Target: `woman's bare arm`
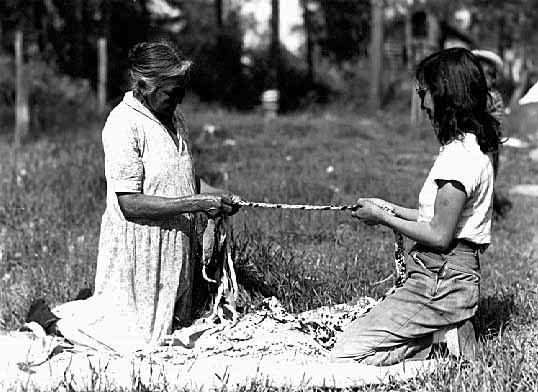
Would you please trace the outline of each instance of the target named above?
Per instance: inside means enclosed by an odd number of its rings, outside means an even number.
[[[205,193],[176,198],[169,198],[138,193],[119,193],[117,195],[120,208],[126,218],[137,218],[160,219],[174,216],[185,213],[204,212],[211,216],[215,216],[221,213],[232,213],[233,209],[231,197],[225,195],[209,194]]]
[[[369,225],[382,224],[391,228],[420,243],[441,250],[447,249],[453,240],[459,219],[466,200],[466,194],[462,185],[456,181],[443,181],[438,183],[438,190],[434,207],[434,216],[430,222],[419,222],[403,219],[400,217],[389,214],[384,211],[375,204],[367,199],[359,199],[359,203],[363,206],[353,213],[354,216]]]
[[[402,219],[409,221],[417,221],[419,214],[417,209],[403,207],[398,205],[394,205],[394,212],[396,216]]]
[[[418,209],[407,208],[387,201],[382,199],[376,198],[369,198],[369,200],[378,205],[383,206],[389,209],[398,217],[405,220],[416,221],[418,218]]]

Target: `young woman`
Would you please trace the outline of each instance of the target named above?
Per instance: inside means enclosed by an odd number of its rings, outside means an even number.
[[[502,96],[498,89],[498,84],[499,76],[502,76],[503,63],[501,58],[493,52],[486,50],[473,50],[472,52],[479,61],[485,76],[489,94],[488,101],[488,111],[500,122],[502,130],[503,121],[505,114],[505,109]],[[497,216],[503,217],[511,209],[512,203],[505,194],[496,189],[493,196],[493,213],[494,218]],[[493,163],[496,178],[499,171],[500,165],[499,152],[493,153]]]
[[[425,359],[430,354],[434,332],[448,326],[468,323],[475,313],[478,305],[480,276],[479,255],[490,243],[494,173],[491,153],[497,152],[500,141],[499,123],[487,110],[488,90],[484,74],[477,58],[468,49],[452,48],[437,52],[424,59],[418,66],[416,76],[422,109],[427,112],[438,140],[441,145],[439,154],[418,197],[419,209],[410,209],[377,199],[358,199],[360,208],[352,215],[368,225],[382,224],[400,232],[416,242],[410,253],[407,264],[408,270],[406,282],[363,317],[352,324],[343,333],[332,351],[334,361],[353,360],[372,365],[390,365],[405,359]],[[381,203],[388,205],[395,215],[390,214],[377,206]]]

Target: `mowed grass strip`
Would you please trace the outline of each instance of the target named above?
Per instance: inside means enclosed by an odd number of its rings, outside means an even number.
[[[380,197],[408,206],[416,206],[418,193],[438,149],[433,133],[427,124],[411,130],[404,115],[395,113],[382,117],[364,117],[351,113],[331,113],[321,111],[282,117],[267,123],[258,116],[215,111],[186,112],[190,122],[197,169],[207,179],[253,201],[323,204],[353,204],[358,197]],[[100,220],[104,207],[105,187],[99,125],[91,132],[44,137],[15,150],[5,142],[0,148],[0,329],[12,330],[21,326],[32,299],[45,296],[52,305],[72,299],[81,288],[91,287],[95,270]],[[314,212],[279,210],[259,210],[245,208],[234,217],[235,251],[243,289],[241,299],[244,311],[257,304],[263,295],[276,295],[289,310],[294,312],[350,300],[365,295],[379,297],[392,283],[374,284],[393,273],[393,234],[385,228],[364,226],[351,219],[350,212]],[[494,221],[494,243],[481,258],[483,276],[480,309],[477,320],[482,350],[477,361],[470,363],[451,361],[436,372],[406,383],[363,389],[388,390],[466,390],[471,391],[538,390],[536,343],[536,265],[538,241],[535,235],[538,219],[535,200],[511,195],[514,206],[505,219]],[[505,192],[515,183],[536,181],[536,165],[520,152],[505,147],[498,187]],[[215,124],[216,132],[209,136],[202,131],[207,124]],[[254,385],[251,389],[264,390],[271,387]]]

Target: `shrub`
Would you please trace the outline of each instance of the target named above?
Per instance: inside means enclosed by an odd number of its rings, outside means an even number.
[[[62,130],[78,125],[83,125],[96,117],[96,102],[89,81],[85,79],[77,79],[58,73],[51,65],[36,59],[32,59],[25,64],[25,72],[30,110],[31,125],[31,133],[36,134],[46,132]],[[1,130],[5,132],[13,129],[14,119],[15,97],[14,62],[12,58],[4,56],[0,58],[0,106],[0,118],[5,127]]]

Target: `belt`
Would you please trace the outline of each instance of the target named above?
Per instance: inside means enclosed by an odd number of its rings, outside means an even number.
[[[486,245],[476,244],[470,241],[457,239],[453,242],[447,251],[441,253],[438,251],[418,243],[410,250],[409,254],[416,262],[432,272],[439,273],[447,266],[467,273],[479,274],[480,267],[479,265],[478,252]],[[455,250],[458,250],[470,253],[473,253],[477,261],[467,265],[469,261],[462,263],[456,259],[449,258],[445,257]],[[417,256],[417,253],[424,253],[424,257]],[[434,256],[436,253],[437,257]]]
[[[436,253],[447,254],[456,249],[464,250],[483,253],[485,251],[489,244],[477,244],[471,241],[463,239],[454,239],[446,251],[442,252],[436,249],[431,248],[426,245],[418,243],[415,244],[412,249],[421,252],[431,252]]]
[[[482,253],[487,249],[488,245],[489,244],[477,244],[471,241],[464,239],[456,239],[454,242],[454,246],[449,247],[451,250],[456,248],[459,247],[465,247],[469,248],[474,252],[478,252]]]

